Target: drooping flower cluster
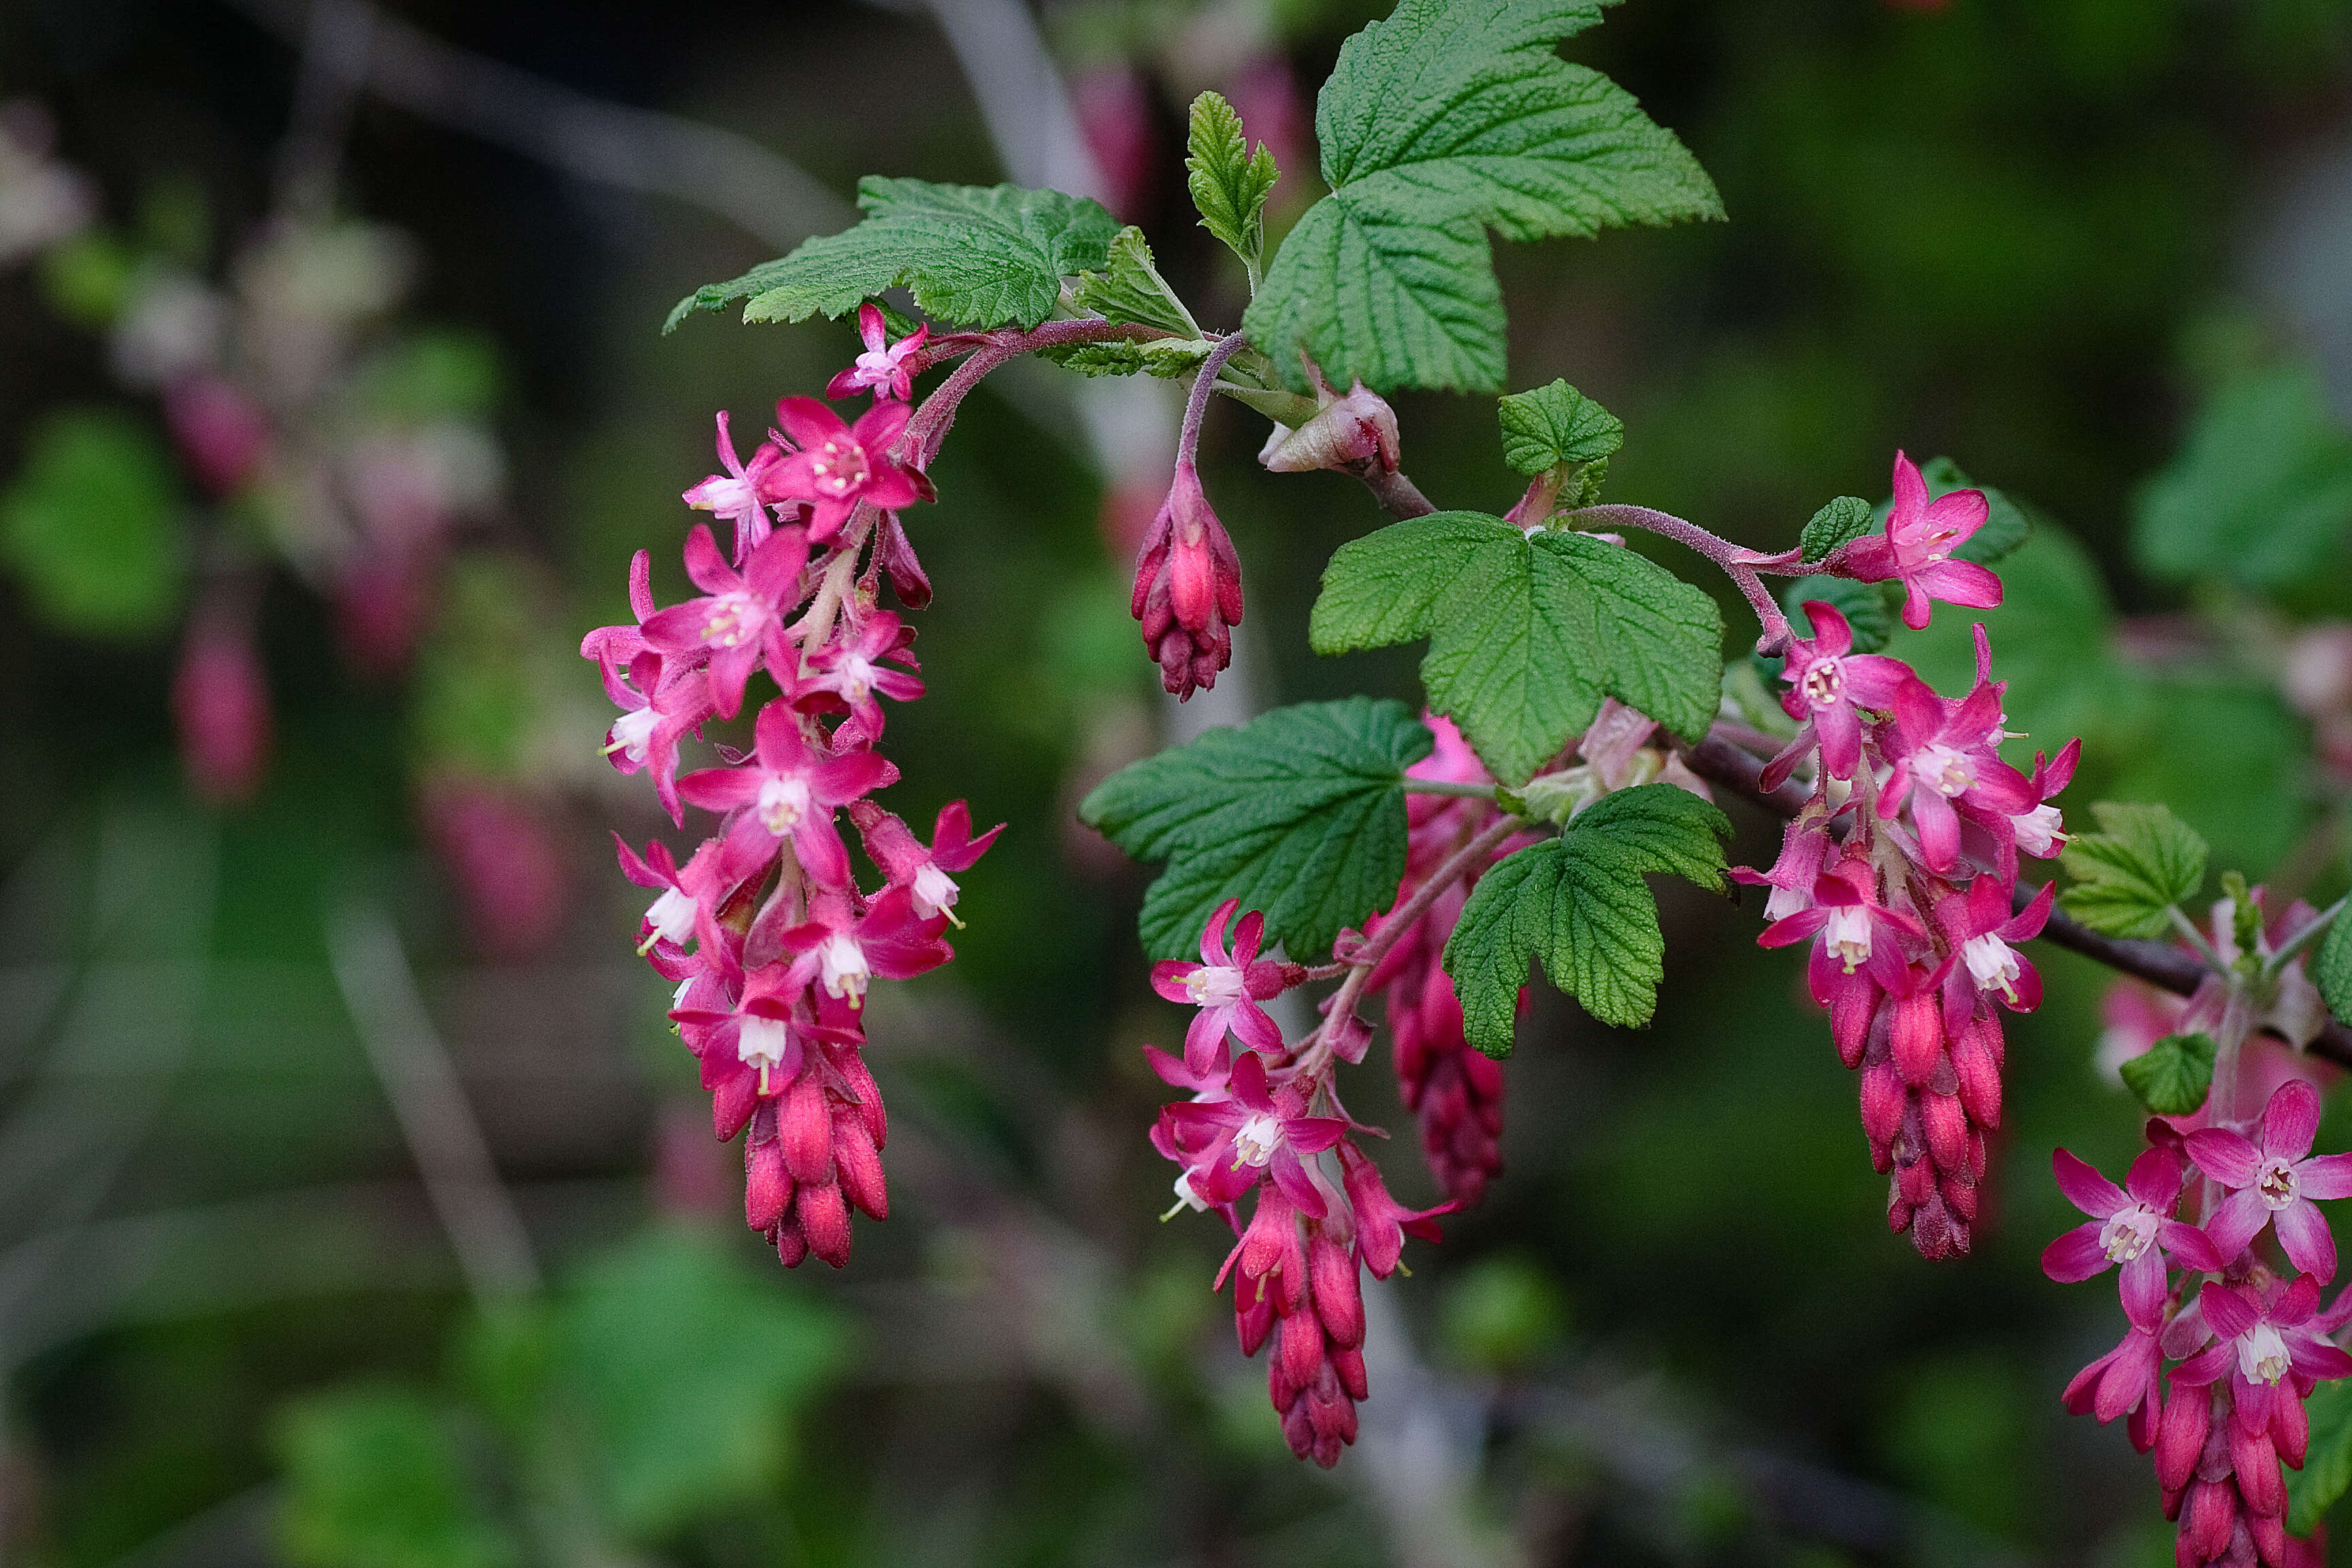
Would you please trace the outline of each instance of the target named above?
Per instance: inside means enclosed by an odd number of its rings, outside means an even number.
[[[2041,1000],[2039,975],[2015,947],[2042,931],[2054,889],[2017,903],[2019,856],[2053,857],[2064,839],[2052,798],[2071,780],[2080,744],[2070,742],[2053,760],[2038,755],[2031,776],[2002,762],[2004,683],[1991,679],[1990,643],[1979,626],[1977,680],[1963,697],[1940,697],[1905,663],[1885,656],[1855,654],[1850,624],[1828,604],[1807,603],[1813,637],[1786,639],[1782,703],[1799,732],[1762,773],[1768,788],[1809,767],[1811,791],[1769,872],[1734,871],[1736,878],[1770,887],[1764,946],[1811,942],[1810,988],[1829,1013],[1840,1058],[1860,1072],[1861,1116],[1875,1168],[1889,1175],[1888,1223],[1931,1259],[1968,1250],[1991,1134],[2000,1124],[2004,1041],[1999,1010],[2031,1011]],[[1832,562],[1853,576],[1903,584],[1907,622],[1925,625],[1931,597],[1976,606],[1999,603],[2000,584],[1986,568],[1950,556],[1985,521],[1982,492],[1958,490],[1930,502],[1916,468],[1898,453],[1887,533],[1850,542]]]
[[[2336,1273],[2336,1246],[2315,1199],[2352,1195],[2352,1154],[2312,1155],[2321,1101],[2309,1082],[2293,1078],[2276,1089],[2253,1126],[2206,1125],[2184,1133],[2162,1119],[2147,1123],[2148,1143],[2119,1188],[2063,1149],[2053,1161],[2061,1191],[2089,1217],[2044,1250],[2043,1270],[2059,1282],[2084,1281],[2116,1265],[2127,1332],[2116,1348],[2082,1369],[2063,1394],[2069,1409],[2108,1422],[2124,1416],[2135,1447],[2153,1454],[2167,1518],[2179,1521],[2175,1561],[2184,1568],[2220,1561],[2235,1568],[2315,1568],[2324,1555],[2313,1543],[2288,1537],[2283,1467],[2301,1468],[2310,1438],[2305,1403],[2318,1382],[2352,1375],[2352,1359],[2331,1340],[2352,1314],[2352,1292],[2320,1309],[2321,1289]],[[2186,1205],[2200,1223],[2179,1217]]]
[[[678,987],[672,1019],[698,1060],[721,1141],[747,1129],[745,1218],[791,1267],[813,1253],[838,1268],[850,1254],[850,1209],[886,1218],[888,1202],[879,1157],[887,1125],[878,1089],[864,1061],[863,1005],[872,980],[907,978],[947,962],[959,873],[975,862],[1001,829],[975,836],[963,802],[940,811],[929,846],[869,796],[898,777],[877,748],[890,701],[920,697],[909,627],[878,602],[885,574],[908,603],[929,595],[895,511],[931,494],[928,480],[901,454],[917,336],[892,344],[870,305],[862,322],[869,350],[835,382],[835,390],[871,390],[875,402],[853,425],[814,398],[790,397],[778,404],[779,425],[747,464],[737,456],[723,413],[718,418],[719,473],[684,492],[687,502],[732,523],[730,552],[700,523],[687,538],[683,564],[700,595],[664,609],[653,602],[647,553],[633,562],[630,595],[636,624],[600,628],[583,642],[621,711],[604,748],[618,771],[647,773],[674,822],[688,805],[717,816],[719,826],[680,864],[658,840],[643,855],[619,845],[623,872],[656,894],[643,921],[641,952]],[[738,715],[760,670],[778,691],[757,709],[750,752],[720,750],[723,765],[678,775],[682,742],[712,721]],[[845,814],[885,882],[871,892],[859,886],[838,823]]]

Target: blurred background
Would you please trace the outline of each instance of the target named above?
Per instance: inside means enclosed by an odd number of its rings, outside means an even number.
[[[1008,372],[967,406],[914,531],[939,597],[919,618],[929,699],[893,713],[894,807],[919,825],[950,798],[1013,826],[967,880],[957,963],[875,996],[870,1059],[893,1109],[891,1221],[860,1226],[853,1267],[784,1273],[737,1218],[740,1176],[632,943],[644,898],[613,869],[608,834],[667,834],[645,788],[596,756],[610,715],[578,637],[626,613],[627,557],[648,545],[666,601],[718,408],[756,432],[776,395],[814,390],[856,350],[848,326],[658,325],[679,295],[847,223],[859,174],[1058,184],[1140,224],[1204,323],[1237,321],[1244,281],[1185,204],[1182,106],[1217,87],[1281,160],[1277,230],[1314,195],[1312,96],[1346,34],[1385,8],[1342,0],[950,0],[730,5],[333,0],[0,0],[0,1557],[33,1564],[466,1568],[552,1564],[2154,1564],[2169,1560],[2153,1479],[2118,1431],[2063,1415],[2057,1391],[2122,1330],[2111,1291],[2047,1283],[2038,1252],[2072,1218],[2044,1173],[2057,1142],[2116,1168],[2137,1137],[2113,1060],[2149,1037],[2102,971],[2043,952],[2049,1004],[2011,1031],[2009,1125],[1975,1255],[1934,1267],[1886,1233],[1853,1099],[1793,959],[1755,950],[1756,910],[1668,891],[1671,984],[1653,1028],[1618,1034],[1543,994],[1509,1068],[1506,1174],[1375,1299],[1364,1438],[1333,1475],[1295,1463],[1209,1281],[1230,1240],[1200,1215],[1158,1225],[1168,1173],[1143,1139],[1161,1090],[1137,1051],[1183,1022],[1150,993],[1132,921],[1147,876],[1075,825],[1072,805],[1103,773],[1205,723],[1357,689],[1415,698],[1414,651],[1316,662],[1302,635],[1321,561],[1380,519],[1350,480],[1258,470],[1259,421],[1221,406],[1202,452],[1251,594],[1240,666],[1192,710],[1165,704],[1126,613],[1128,549],[1167,480],[1175,389]],[[2070,801],[2164,799],[2278,899],[2342,891],[2352,715],[2352,4],[2327,0],[1634,0],[1571,46],[1687,140],[1723,189],[1729,224],[1501,249],[1517,387],[1566,376],[1628,422],[1608,490],[1776,549],[1832,494],[1884,495],[1889,453],[1943,454],[2036,510],[1991,628],[2025,747],[2086,740]],[[1442,504],[1502,510],[1515,496],[1486,399],[1403,397],[1404,467]],[[1349,1103],[1401,1133],[1381,1155],[1401,1198],[1433,1199],[1377,1046]],[[1898,645],[1942,682],[1965,679],[1964,622]],[[1772,829],[1735,806],[1746,860],[1769,860]]]

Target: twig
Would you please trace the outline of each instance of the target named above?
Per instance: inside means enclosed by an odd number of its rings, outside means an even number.
[[[1381,507],[1393,518],[1403,521],[1432,514],[1437,510],[1413,482],[1400,470],[1383,472],[1374,466],[1360,477]]]
[[[393,1109],[471,1291],[479,1303],[537,1290],[541,1279],[527,1232],[498,1175],[486,1141],[445,1047],[428,1017],[397,935],[381,909],[355,904],[332,921],[328,934],[331,965],[343,999]]]

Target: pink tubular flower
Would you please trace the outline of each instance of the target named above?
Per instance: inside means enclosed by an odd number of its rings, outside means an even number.
[[[226,806],[248,803],[259,790],[268,768],[273,726],[268,681],[247,616],[204,607],[192,617],[172,685],[172,706],[184,770],[194,793],[210,805]]]
[[[872,978],[904,979],[924,973],[953,958],[952,949],[940,938],[947,922],[943,917],[919,917],[907,889],[893,887],[873,900],[864,916],[853,916],[842,900],[831,897],[816,899],[815,919],[783,934],[782,948],[794,955],[784,983],[801,990],[815,982],[825,997],[854,1013],[860,1009]]]
[[[1867,861],[1850,855],[1820,874],[1812,889],[1812,906],[1777,920],[1758,937],[1759,945],[1777,948],[1818,936],[1809,965],[1809,977],[1816,1001],[1836,1014],[1848,993],[1902,992],[1907,973],[1901,939],[1924,937],[1925,931],[1912,916],[1878,902],[1873,868]]]
[[[2160,1284],[2152,1311],[2126,1303],[2127,1331],[2115,1348],[2082,1368],[2062,1393],[2062,1403],[2071,1414],[2094,1414],[2103,1425],[2126,1414],[2131,1415],[2134,1444],[2143,1452],[2154,1446],[2159,1407],[2163,1292]]]
[[[1300,1095],[1291,1085],[1270,1086],[1263,1058],[1244,1051],[1234,1062],[1225,1097],[1168,1105],[1160,1112],[1173,1145],[1183,1155],[1192,1199],[1198,1207],[1233,1204],[1262,1180],[1269,1180],[1299,1212],[1320,1219],[1327,1212],[1325,1198],[1300,1157],[1327,1151],[1339,1142],[1349,1125],[1342,1120],[1307,1115]]]
[[[2303,1274],[2266,1301],[2252,1286],[2206,1282],[2199,1293],[2199,1307],[2215,1342],[2172,1370],[2173,1382],[2192,1386],[2206,1385],[2228,1376],[2239,1425],[2252,1433],[2272,1426],[2274,1404],[2299,1400],[2314,1380],[2352,1376],[2352,1357],[2325,1338],[2314,1322],[2319,1293],[2319,1282]],[[2276,1397],[2284,1384],[2284,1401]]]
[[[928,483],[887,456],[911,417],[912,408],[904,402],[878,400],[851,426],[816,398],[797,396],[782,399],[777,405],[778,419],[797,447],[763,474],[758,486],[762,500],[810,507],[809,537],[813,543],[829,543],[861,500],[885,511],[897,511],[927,496]]]
[[[679,794],[688,802],[707,810],[740,813],[726,835],[725,864],[730,880],[740,879],[770,862],[780,841],[791,840],[802,868],[823,889],[846,889],[852,881],[847,851],[833,823],[839,807],[896,780],[897,769],[878,754],[863,749],[834,756],[812,746],[789,705],[779,700],[763,706],[756,722],[754,757],[748,765],[699,771],[679,781]]]
[[[772,440],[758,447],[748,468],[737,453],[730,431],[730,415],[722,409],[716,414],[716,451],[725,473],[708,477],[682,493],[682,500],[691,508],[710,512],[733,523],[733,561],[740,568],[753,550],[772,534],[772,522],[760,493],[760,485],[767,471],[784,458],[782,447]]]
[[[911,668],[916,664],[907,647],[914,633],[891,613],[877,610],[854,627],[837,630],[836,639],[807,656],[811,674],[799,682],[795,703],[805,709],[835,704],[846,705],[869,744],[881,735],[884,721],[876,694],[904,702],[922,697],[925,686],[916,675],[880,662],[887,658]]]
[[[2275,1089],[2262,1114],[2257,1142],[2222,1128],[2204,1128],[2188,1135],[2187,1151],[2200,1170],[2233,1192],[2205,1227],[2223,1258],[2234,1258],[2268,1223],[2294,1264],[2322,1282],[2334,1278],[2337,1250],[2326,1219],[2312,1200],[2352,1196],[2352,1153],[2309,1157],[2320,1114],[2319,1095],[2307,1081],[2295,1078]]]
[[[1791,689],[1780,696],[1781,705],[1790,717],[1807,726],[1769,767],[1763,780],[1766,788],[1776,788],[1814,738],[1818,737],[1824,772],[1832,778],[1852,779],[1862,757],[1860,709],[1884,710],[1891,706],[1895,689],[1913,673],[1903,662],[1883,655],[1853,655],[1851,626],[1832,605],[1810,600],[1803,605],[1816,633],[1814,639],[1791,641],[1782,676]]]
[[[1965,892],[1949,895],[1937,907],[1936,922],[1959,960],[1948,968],[1944,982],[1948,1029],[1956,1034],[1974,1011],[1979,996],[1991,996],[2012,1011],[2032,1012],[2040,1006],[2042,990],[2038,970],[2011,945],[2039,937],[2047,921],[2056,892],[2055,883],[2045,884],[2021,911],[2011,914],[2010,890],[1997,876],[1979,875]]]
[[[1895,731],[1886,749],[1894,768],[1877,799],[1879,816],[1891,820],[1907,799],[1926,866],[1941,874],[1958,864],[1960,837],[1956,805],[1968,806],[1979,821],[1999,821],[2032,810],[2039,803],[2028,780],[2000,761],[1992,744],[2000,731],[2000,693],[1995,687],[1980,683],[1963,701],[1948,704],[1916,677],[1901,684],[1894,697]]]
[[[928,323],[894,344],[888,342],[887,321],[879,308],[870,301],[859,307],[859,331],[866,349],[849,367],[837,374],[827,385],[824,395],[835,400],[847,398],[861,391],[871,390],[878,399],[910,400],[912,374],[904,363],[920,350],[929,336]]]
[[[927,850],[900,818],[868,801],[852,802],[848,812],[861,833],[867,852],[894,885],[908,888],[915,912],[925,919],[939,915],[961,927],[952,911],[961,891],[951,874],[970,868],[992,845],[1005,826],[1002,823],[974,838],[969,807],[960,799],[942,808],[937,816],[931,845]]]
[[[1231,898],[1218,907],[1203,930],[1200,946],[1202,962],[1163,961],[1154,965],[1151,980],[1154,990],[1165,999],[1199,1008],[1187,1032],[1183,1059],[1194,1074],[1209,1073],[1223,1054],[1228,1031],[1255,1051],[1277,1051],[1283,1044],[1280,1030],[1257,1004],[1285,989],[1284,965],[1257,958],[1265,923],[1264,914],[1254,911],[1241,919],[1229,952],[1223,935],[1240,903]]]
[[[1195,466],[1189,458],[1179,460],[1169,494],[1156,514],[1140,552],[1129,611],[1140,624],[1146,647],[1162,668],[1164,689],[1181,700],[1198,689],[1213,687],[1216,677],[1231,661],[1231,629],[1242,620],[1243,600],[1240,563],[1230,539],[1205,498]]]
[[[607,662],[603,670],[607,694],[623,710],[609,728],[604,751],[616,771],[627,775],[650,766],[657,797],[675,823],[683,822],[676,779],[680,746],[686,735],[696,732],[716,711],[704,669],[691,668],[681,669],[650,650],[639,654],[630,666],[626,680]]]
[[[2073,1153],[2062,1149],[2053,1152],[2054,1179],[2068,1200],[2092,1218],[2052,1241],[2042,1257],[2042,1270],[2055,1282],[2075,1284],[2120,1264],[2119,1288],[2126,1313],[2137,1325],[2146,1320],[2161,1328],[2168,1253],[2184,1267],[2218,1271],[2224,1262],[2202,1231],[2174,1217],[2189,1166],[2176,1150],[2162,1147],[2145,1150],[2134,1162],[2122,1190]]]
[[[1359,1254],[1376,1278],[1387,1279],[1400,1262],[1403,1237],[1408,1235],[1434,1243],[1443,1239],[1437,1217],[1458,1210],[1461,1205],[1454,1200],[1423,1211],[1407,1210],[1390,1194],[1376,1165],[1349,1142],[1343,1139],[1337,1146],[1343,1174],[1343,1184],[1354,1212]]]
[[[783,614],[799,600],[800,580],[808,558],[808,539],[800,528],[780,529],[753,551],[740,575],[719,553],[708,527],[698,523],[687,539],[684,556],[688,575],[707,595],[660,611],[645,622],[646,643],[669,657],[687,660],[708,652],[710,693],[719,716],[732,718],[740,709],[744,689],[752,669],[764,660],[782,684],[792,680],[798,658],[783,636]]]
[[[2010,815],[2011,833],[2018,851],[2042,858],[2056,856],[2069,837],[2063,831],[2060,809],[2047,803],[2070,784],[2080,755],[2081,741],[2070,740],[2053,761],[2038,752],[2028,784],[2035,803],[2029,811]]]
[[[1864,582],[1900,580],[1906,590],[1903,621],[1915,631],[1929,625],[1931,599],[1973,608],[1992,608],[2001,604],[2002,589],[1999,577],[1983,565],[1951,558],[1951,552],[1984,524],[1989,510],[1985,495],[1977,489],[1957,490],[1931,501],[1919,469],[1899,450],[1893,467],[1894,502],[1885,534],[1853,540],[1837,552],[1843,572]]]
[[[640,887],[663,889],[643,917],[639,953],[658,952],[664,945],[680,957],[688,941],[709,940],[715,925],[709,906],[723,889],[718,879],[719,848],[718,840],[706,841],[681,869],[666,844],[655,839],[641,858],[617,833],[613,836],[619,865],[626,879]]]

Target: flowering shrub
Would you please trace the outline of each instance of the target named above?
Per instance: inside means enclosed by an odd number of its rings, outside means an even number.
[[[1891,1227],[1930,1260],[1969,1251],[2002,1118],[2003,1013],[2033,1010],[2042,985],[2021,944],[2048,935],[2193,996],[2181,1026],[2126,1073],[2159,1121],[2122,1188],[2061,1153],[2060,1185],[2092,1219],[2051,1248],[2053,1278],[2078,1280],[2119,1263],[2127,1336],[2065,1393],[2154,1450],[2182,1563],[2290,1561],[2288,1486],[2310,1443],[2303,1400],[2352,1363],[2327,1338],[2344,1321],[2317,1300],[2336,1250],[2313,1199],[2352,1190],[2313,1149],[2317,1098],[2291,1080],[2249,1122],[2240,1089],[2259,1030],[2305,1047],[2352,1007],[2352,924],[2302,908],[2265,923],[2259,892],[2238,886],[2206,934],[2180,909],[2203,883],[2205,851],[2160,809],[2101,806],[2101,834],[2070,834],[2060,807],[2081,743],[2006,762],[2008,687],[1979,624],[1971,678],[1942,692],[1886,648],[1892,626],[2002,604],[1999,563],[2026,537],[2024,512],[1948,463],[1894,454],[1889,500],[1832,500],[1788,551],[1752,551],[1679,516],[1600,498],[1622,425],[1565,382],[1500,397],[1502,455],[1528,485],[1506,513],[1438,509],[1405,477],[1394,390],[1502,391],[1505,322],[1488,244],[1723,215],[1696,161],[1613,84],[1553,52],[1599,15],[1582,0],[1406,0],[1345,46],[1318,105],[1324,195],[1269,256],[1261,215],[1279,172],[1213,93],[1193,105],[1188,174],[1202,224],[1243,262],[1254,297],[1236,331],[1208,331],[1158,272],[1142,234],[1061,193],[866,179],[861,224],[686,300],[673,319],[740,300],[750,321],[856,315],[865,351],[825,388],[856,416],[793,395],[749,460],[719,418],[719,473],[683,498],[731,526],[729,548],[698,524],[683,560],[700,597],[658,607],[642,552],[630,577],[635,621],[586,639],[621,714],[607,738],[615,767],[646,773],[675,822],[690,805],[718,821],[690,855],[620,847],[624,871],[653,893],[640,949],[678,988],[673,1019],[700,1063],[720,1138],[746,1130],[746,1218],[789,1263],[847,1261],[852,1206],[883,1218],[885,1113],[862,1055],[866,988],[945,963],[959,873],[989,846],[958,803],[925,844],[872,797],[898,776],[881,751],[887,707],[922,695],[901,608],[919,612],[933,590],[913,552],[933,460],[964,396],[994,369],[1031,353],[1085,374],[1191,380],[1173,478],[1141,545],[1129,607],[1167,691],[1181,700],[1218,682],[1244,613],[1244,566],[1202,483],[1196,449],[1216,393],[1274,421],[1260,458],[1274,472],[1334,469],[1360,479],[1394,521],[1330,558],[1307,633],[1323,655],[1423,641],[1424,710],[1362,697],[1282,709],[1129,766],[1090,794],[1080,816],[1135,857],[1167,863],[1140,914],[1156,990],[1193,1010],[1179,1052],[1147,1052],[1176,1099],[1150,1129],[1182,1211],[1213,1212],[1237,1239],[1223,1268],[1244,1353],[1266,1350],[1270,1396],[1292,1450],[1328,1467],[1353,1438],[1366,1382],[1361,1270],[1383,1279],[1496,1177],[1509,1054],[1532,963],[1604,1025],[1648,1023],[1665,966],[1653,876],[1765,887],[1763,944],[1808,947],[1806,979],[1847,1068]],[[1444,1202],[1415,1212],[1391,1197],[1339,1083],[1370,1051],[1372,994],[1382,995],[1397,1084]],[[1630,546],[1642,532],[1702,556],[1758,621],[1752,651],[1726,669],[1718,601]],[[1719,790],[1787,819],[1769,868],[1727,868]],[[683,742],[749,708],[753,746],[680,777]],[[2074,886],[2025,880],[2026,861],[2063,857]],[[880,876],[862,882],[838,825],[845,814]],[[1333,982],[1310,1028],[1284,994]],[[904,319],[883,297],[902,288],[927,320]]]

